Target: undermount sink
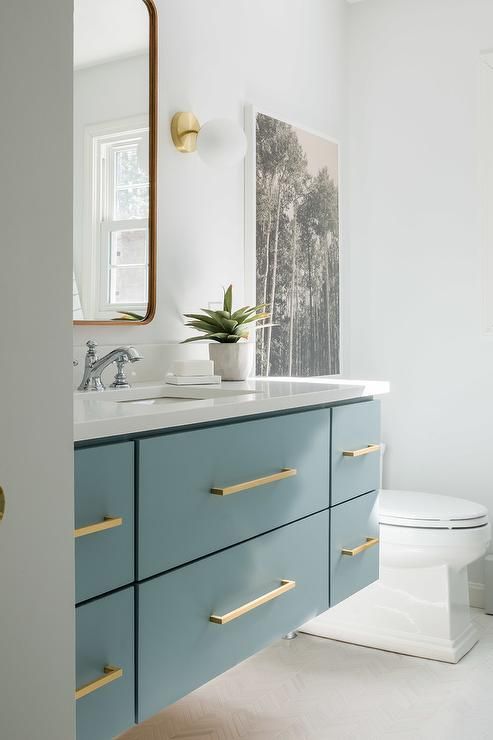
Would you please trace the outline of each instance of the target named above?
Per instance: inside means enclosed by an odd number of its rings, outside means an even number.
[[[125,404],[157,405],[164,405],[180,403],[187,401],[193,401],[202,400],[195,397],[179,397],[159,396],[157,397],[123,399],[117,400],[116,403]]]
[[[124,406],[161,407],[185,403],[240,396],[255,394],[256,391],[248,389],[241,389],[206,386],[200,387],[194,386],[180,387],[162,384],[139,386],[128,389],[108,389],[101,393],[80,394],[83,400],[88,400],[108,404],[116,404]]]

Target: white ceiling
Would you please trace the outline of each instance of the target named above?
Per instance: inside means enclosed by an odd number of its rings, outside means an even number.
[[[74,7],[74,67],[79,68],[147,52],[148,47],[149,19],[147,8],[142,0],[75,0]]]

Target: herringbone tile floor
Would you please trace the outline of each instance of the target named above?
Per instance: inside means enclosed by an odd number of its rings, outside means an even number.
[[[146,722],[124,734],[119,740],[493,740],[493,618],[475,610],[475,617],[481,632],[481,642],[456,666],[344,644],[301,634],[296,640],[279,642],[202,687]]]

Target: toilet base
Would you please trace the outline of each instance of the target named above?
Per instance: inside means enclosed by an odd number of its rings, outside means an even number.
[[[409,594],[402,593],[396,598],[396,590],[389,590],[379,580],[300,627],[298,631],[322,637],[397,653],[452,663],[457,663],[478,641],[477,631],[470,619],[461,619],[454,633],[450,632],[450,620],[437,619],[432,610],[429,614],[423,614],[423,603],[418,607],[424,618],[419,625],[413,618],[416,606]],[[424,630],[423,626],[433,624],[432,629]],[[442,601],[439,611],[444,610]]]

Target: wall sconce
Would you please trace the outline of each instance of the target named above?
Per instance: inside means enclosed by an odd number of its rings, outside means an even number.
[[[235,122],[229,119],[212,119],[201,126],[195,115],[190,112],[178,112],[173,117],[171,123],[171,134],[173,142],[177,150],[183,153],[191,153],[197,151],[200,156],[206,164],[215,167],[231,166],[241,161],[245,156],[247,147],[245,134],[242,128]]]

